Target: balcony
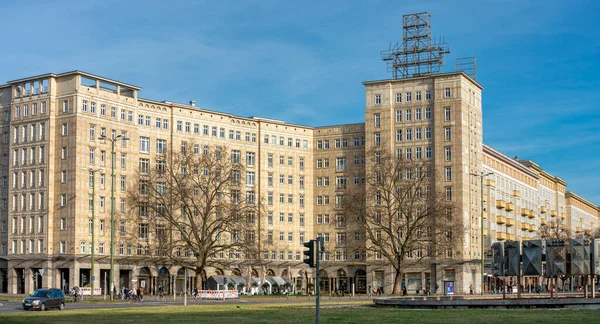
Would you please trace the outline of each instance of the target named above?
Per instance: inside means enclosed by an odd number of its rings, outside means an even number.
[[[582,231],[581,228],[582,227],[576,227],[575,230],[576,233],[580,233]]]
[[[520,191],[516,190],[513,190],[512,196],[513,195],[515,197],[520,197]]]
[[[496,200],[496,208],[501,209],[505,208],[506,207],[506,203],[502,200]]]
[[[557,215],[557,211],[555,210],[551,210],[550,213],[551,217],[556,217]]]
[[[521,208],[521,213],[520,211],[521,216],[528,216],[529,212],[526,208]]]
[[[553,229],[557,227],[557,226],[556,222],[552,221],[550,224],[551,228],[553,228]]]
[[[528,217],[528,218],[532,219],[536,217],[537,215],[535,211],[533,210],[529,210]]]
[[[485,183],[486,183],[486,187],[487,186],[495,187],[496,186],[496,182],[494,180],[488,179],[487,179]]]
[[[546,225],[547,223],[548,222],[544,219],[541,219],[540,222],[541,225]]]
[[[515,234],[507,234],[507,240],[514,241],[515,239]]]
[[[547,210],[545,206],[540,206],[540,213],[544,214],[547,213]]]
[[[505,224],[506,222],[506,217],[502,216],[496,216],[496,223],[499,224]]]
[[[502,240],[506,240],[507,236],[506,233],[497,232],[496,235],[496,239],[502,241]]]
[[[524,230],[524,231],[529,229],[529,224],[525,223],[521,223],[521,229]]]
[[[560,218],[564,220],[566,217],[565,213],[560,213]]]
[[[537,226],[532,224],[530,224],[529,227],[529,232],[533,232],[537,231]]]
[[[505,210],[508,211],[513,211],[514,209],[514,204],[512,203],[506,203],[506,205]]]
[[[507,220],[506,218],[506,225],[507,227],[511,227],[515,225],[515,220],[513,219],[508,218]]]

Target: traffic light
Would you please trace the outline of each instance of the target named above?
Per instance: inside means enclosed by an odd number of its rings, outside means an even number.
[[[316,267],[317,257],[318,257],[317,248],[317,241],[315,240],[310,240],[309,242],[303,243],[304,247],[308,248],[308,251],[304,251],[303,254],[307,257],[305,258],[304,258],[303,262],[307,264],[312,268]]]
[[[522,275],[525,276],[538,276],[542,275],[542,271],[541,267],[542,263],[542,240],[532,240],[528,241],[522,241],[522,258],[523,262]]]
[[[497,242],[492,244],[492,263],[491,267],[493,276],[504,276],[504,273],[503,268],[504,264],[503,243],[501,242]]]

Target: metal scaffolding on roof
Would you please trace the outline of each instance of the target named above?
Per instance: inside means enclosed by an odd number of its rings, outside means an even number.
[[[392,73],[393,79],[414,77],[415,76],[437,74],[441,72],[441,68],[443,64],[443,56],[451,51],[443,38],[437,40],[432,38],[431,33],[431,21],[430,14],[426,12],[403,15],[403,42],[395,44],[388,49],[381,52],[381,59],[387,63],[387,70]]]

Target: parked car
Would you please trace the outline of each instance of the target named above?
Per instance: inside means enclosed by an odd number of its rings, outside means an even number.
[[[38,289],[28,296],[23,299],[22,306],[24,310],[33,309],[38,309],[43,311],[49,308],[58,308],[59,310],[63,310],[65,306],[65,299],[62,290],[54,288],[49,289]]]

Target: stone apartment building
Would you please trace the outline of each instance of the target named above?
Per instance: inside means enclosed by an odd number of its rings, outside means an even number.
[[[365,153],[378,148],[410,159],[431,159],[436,173],[435,187],[457,205],[456,211],[467,228],[451,257],[457,262],[437,268],[436,278],[441,288],[443,282],[453,282],[457,293],[467,292],[470,284],[481,290],[479,279],[482,241],[486,246],[498,240],[531,239],[539,236],[538,227],[547,222],[571,228],[578,233],[595,229],[598,225],[598,207],[565,189],[565,181],[547,173],[532,161],[509,158],[483,143],[481,86],[464,73],[450,73],[400,79],[365,82],[366,100],[364,123],[318,127],[301,126],[266,118],[242,117],[196,107],[194,103],[184,104],[139,98],[140,87],[78,71],[57,74],[47,74],[11,81],[0,87],[3,138],[0,147],[3,157],[0,174],[0,292],[28,293],[37,287],[68,287],[89,285],[92,275],[103,290],[107,287],[110,251],[111,141],[97,139],[103,135],[113,139],[120,134],[129,141],[115,140],[115,242],[114,249],[116,286],[144,285],[153,294],[159,285],[169,292],[182,290],[185,284],[182,269],[156,256],[145,239],[133,244],[123,239],[124,225],[122,219],[127,210],[126,191],[132,184],[138,168],[154,167],[157,155],[165,148],[179,147],[183,143],[194,143],[193,150],[199,152],[215,145],[228,147],[246,166],[246,195],[266,203],[265,214],[251,220],[258,237],[262,238],[262,265],[253,267],[235,253],[216,257],[232,259],[230,268],[209,268],[201,276],[205,279],[213,275],[285,276],[301,288],[314,281],[315,274],[302,263],[303,242],[322,235],[325,242],[320,286],[323,291],[342,290],[364,294],[369,286],[390,290],[393,281],[392,268],[365,250],[360,228],[339,212],[341,197],[349,186],[365,186],[361,178],[348,172],[349,166],[365,168]],[[404,282],[410,290],[426,286],[431,277],[430,268],[426,265],[406,271]],[[95,170],[95,271],[91,274],[91,213],[92,191],[90,170]],[[478,177],[471,174],[489,173],[482,194]],[[485,233],[481,238],[481,196],[484,201]]]

